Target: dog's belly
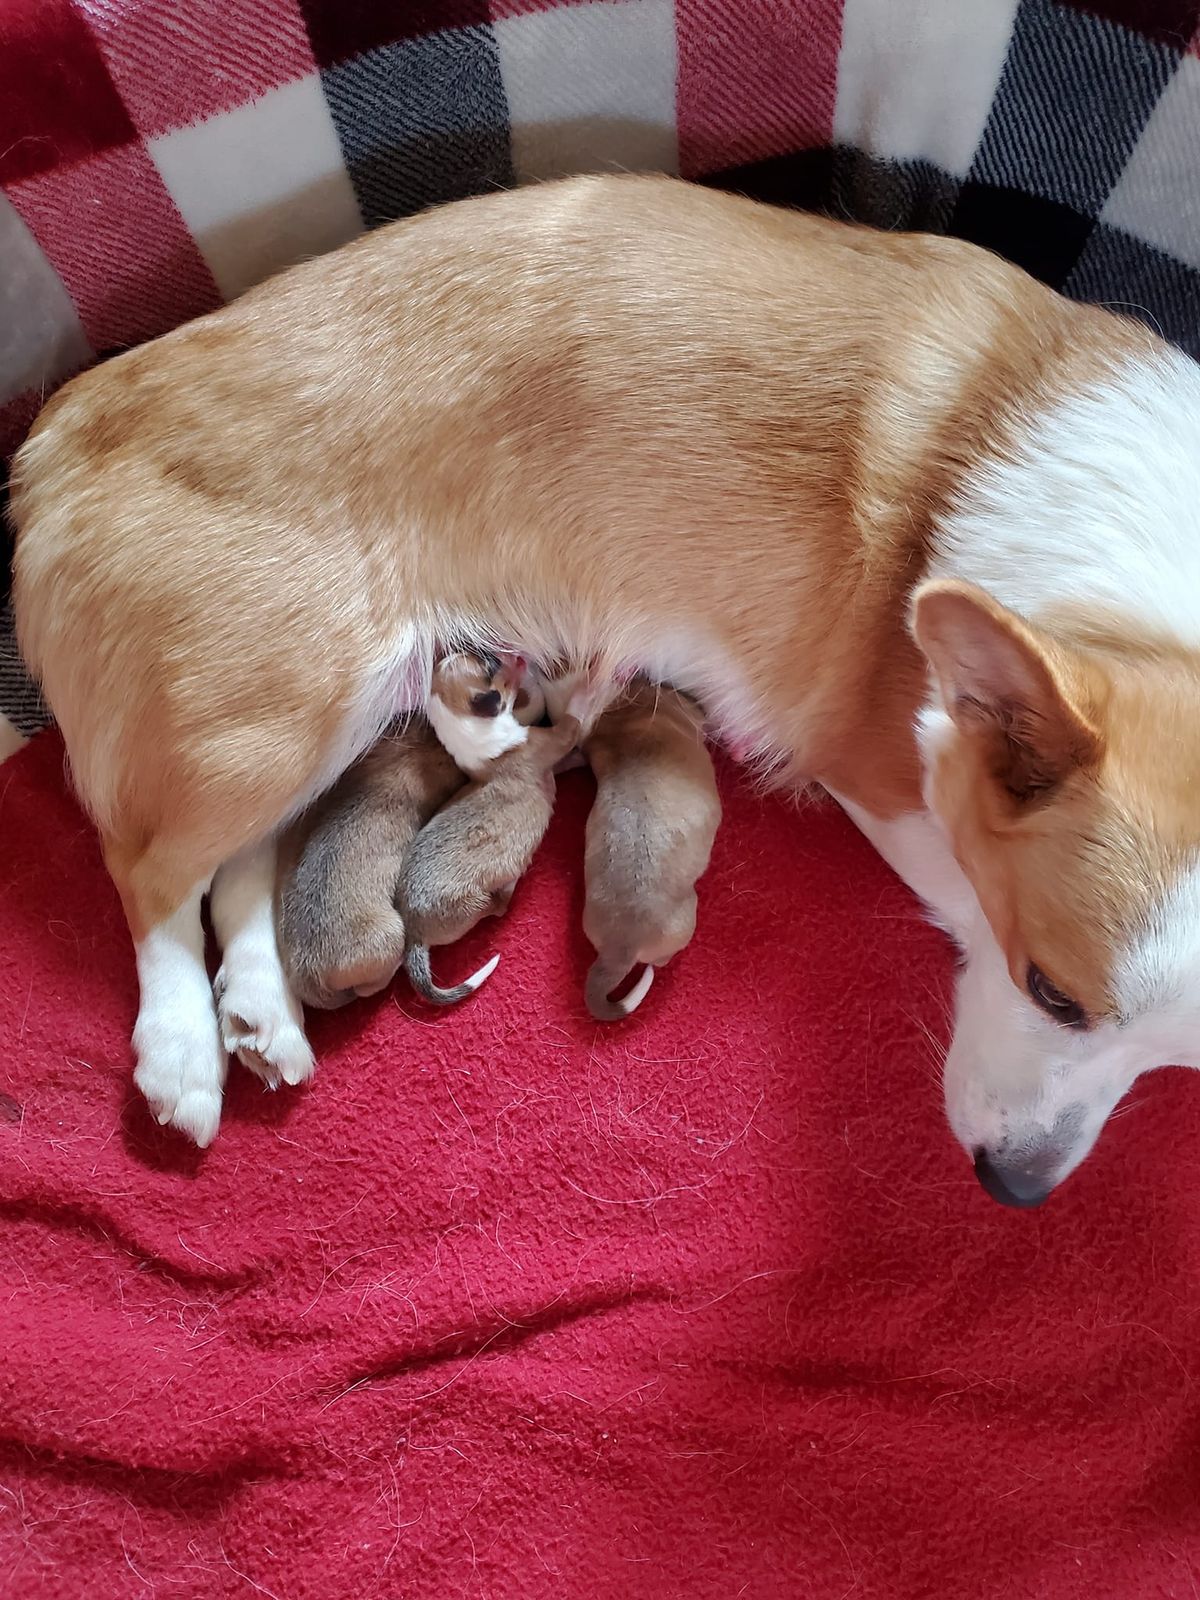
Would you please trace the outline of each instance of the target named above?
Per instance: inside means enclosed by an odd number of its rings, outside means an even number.
[[[734,760],[762,772],[797,760],[797,746],[805,747],[803,701],[793,703],[786,731],[774,722],[767,704],[764,685],[756,686],[731,650],[710,630],[699,625],[666,627],[649,631],[644,641],[628,640],[626,626],[615,622],[610,634],[600,627],[591,638],[564,641],[561,650],[544,655],[545,637],[504,636],[500,643],[534,663],[546,676],[574,682],[594,655],[608,656],[620,637],[629,652],[611,662],[612,681],[622,683],[638,674],[693,696],[705,708],[707,736],[723,747]],[[393,718],[420,709],[425,701],[413,671],[391,674],[400,687],[388,706]],[[565,708],[565,695],[550,693],[547,701],[556,720]],[[503,621],[488,621],[494,637],[503,632]],[[449,647],[442,639],[434,645],[435,656]]]

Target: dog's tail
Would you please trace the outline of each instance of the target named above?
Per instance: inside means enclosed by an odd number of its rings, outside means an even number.
[[[618,1021],[631,1014],[641,1003],[653,982],[655,970],[652,965],[646,964],[640,977],[628,993],[620,1000],[614,1001],[609,998],[613,990],[620,985],[632,970],[632,966],[611,966],[598,959],[590,968],[586,982],[585,996],[588,1009],[598,1021]]]
[[[429,1003],[440,1006],[448,1006],[463,1000],[476,991],[490,976],[498,964],[500,957],[498,953],[466,980],[450,988],[441,988],[435,984],[431,972],[429,947],[413,943],[406,952],[404,964],[406,973],[414,990]]]

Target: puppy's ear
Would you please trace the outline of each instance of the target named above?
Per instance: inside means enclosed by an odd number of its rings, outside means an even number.
[[[984,740],[989,767],[997,783],[1016,801],[1031,801],[1055,789],[1072,771],[1096,765],[1103,751],[1101,734],[1083,709],[1083,673],[1069,655],[974,585],[954,580],[933,580],[922,585],[914,596],[911,630],[934,674],[945,708],[961,731]]]
[[[523,684],[527,670],[527,662],[523,656],[510,652],[503,652],[498,658],[498,665],[491,678],[504,693],[515,695]]]

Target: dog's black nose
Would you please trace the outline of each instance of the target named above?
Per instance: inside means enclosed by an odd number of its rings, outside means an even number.
[[[1001,1204],[1018,1208],[1031,1208],[1040,1205],[1054,1188],[1052,1172],[1058,1157],[1036,1157],[1024,1162],[1008,1162],[989,1156],[987,1151],[980,1149],[975,1152],[974,1169],[978,1180],[989,1196]]]

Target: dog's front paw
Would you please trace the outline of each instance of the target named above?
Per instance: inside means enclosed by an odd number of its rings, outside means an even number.
[[[190,1026],[177,1017],[153,1014],[139,1016],[133,1039],[137,1060],[133,1079],[160,1125],[171,1125],[203,1148],[211,1144],[218,1131],[227,1063],[214,1018],[198,1019]]]
[[[273,1090],[284,1084],[295,1086],[307,1081],[315,1070],[315,1058],[304,1033],[301,1007],[279,975],[251,969],[229,975],[223,966],[214,982],[221,1036],[225,1049]]]

